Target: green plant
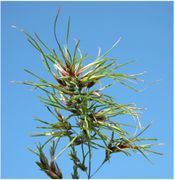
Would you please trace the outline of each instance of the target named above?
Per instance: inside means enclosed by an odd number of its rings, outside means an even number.
[[[137,77],[143,74],[124,74],[118,72],[120,68],[129,63],[118,64],[116,59],[107,56],[114,47],[119,43],[120,39],[105,53],[101,56],[100,49],[97,57],[91,57],[87,54],[82,54],[79,45],[80,41],[77,39],[73,53],[69,52],[68,43],[70,27],[70,17],[68,20],[68,24],[66,40],[66,44],[64,48],[59,43],[57,35],[57,21],[59,13],[58,11],[54,24],[54,35],[61,57],[58,54],[55,50],[48,47],[40,38],[36,32],[34,36],[32,36],[22,29],[28,41],[39,53],[48,72],[54,78],[55,82],[50,82],[44,79],[30,71],[25,69],[25,71],[38,79],[38,82],[25,81],[20,83],[34,87],[34,89],[39,89],[45,92],[47,97],[39,97],[41,101],[49,112],[55,117],[57,121],[52,123],[38,118],[35,119],[43,125],[37,128],[43,129],[42,133],[33,134],[33,136],[44,136],[48,138],[45,143],[37,145],[37,149],[35,150],[30,149],[33,153],[37,155],[39,159],[36,163],[40,168],[43,171],[52,179],[60,179],[64,177],[56,161],[61,156],[64,151],[69,149],[69,157],[73,164],[73,171],[71,175],[73,179],[79,179],[78,171],[86,172],[88,179],[94,176],[97,172],[106,162],[110,160],[112,154],[122,153],[128,156],[131,155],[130,151],[139,152],[148,160],[147,153],[153,153],[161,155],[161,153],[153,151],[151,147],[160,144],[150,143],[146,144],[143,142],[154,141],[158,140],[155,138],[144,138],[140,136],[151,126],[149,125],[145,128],[141,128],[141,124],[139,118],[139,111],[143,110],[132,103],[124,104],[120,104],[111,97],[103,93],[104,89],[109,88],[112,84],[107,85],[99,89],[96,85],[104,78],[109,78],[135,91],[138,91],[128,84],[128,82],[133,82],[142,81]],[[104,157],[101,163],[97,169],[92,171],[93,149],[104,149]],[[112,119],[114,117],[120,116],[123,115],[131,116],[137,122],[135,126],[126,123],[124,124]],[[56,153],[60,140],[66,138],[70,141],[63,149]],[[44,147],[50,143],[50,161],[44,152]],[[128,126],[139,131],[137,134],[133,135],[129,133]],[[84,62],[89,58],[94,58],[94,61],[89,64],[84,65]],[[67,112],[67,116],[63,116],[63,112]],[[77,151],[77,147],[81,147],[81,151]],[[47,52],[46,54],[43,49],[44,47]]]

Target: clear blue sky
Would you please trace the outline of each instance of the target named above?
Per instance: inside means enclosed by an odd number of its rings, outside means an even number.
[[[99,46],[103,51],[108,49],[119,36],[124,37],[118,47],[112,51],[110,55],[118,58],[123,62],[130,60],[136,60],[135,64],[129,65],[123,68],[123,72],[135,73],[147,71],[143,78],[146,84],[160,78],[161,82],[153,86],[141,93],[136,93],[117,84],[107,92],[117,99],[120,103],[131,102],[136,102],[139,107],[146,107],[147,109],[143,114],[141,120],[144,125],[154,122],[152,126],[144,136],[157,137],[166,145],[154,149],[164,153],[162,157],[154,155],[150,157],[154,163],[154,166],[147,162],[140,154],[135,154],[131,157],[126,157],[122,154],[118,154],[114,155],[109,165],[105,165],[95,178],[172,178],[173,174],[173,2],[2,2],[2,128],[2,178],[47,178],[44,173],[40,172],[34,162],[36,158],[33,154],[28,151],[26,147],[34,147],[34,143],[39,141],[39,139],[31,138],[29,134],[36,131],[35,127],[36,123],[32,118],[35,116],[47,119],[52,117],[50,115],[36,97],[41,92],[32,92],[30,87],[9,83],[12,81],[34,80],[31,76],[24,72],[22,68],[26,68],[47,78],[47,74],[41,63],[40,57],[36,51],[29,45],[22,34],[11,27],[12,23],[32,33],[37,32],[47,44],[52,47],[56,47],[53,36],[53,22],[58,8],[61,8],[59,39],[64,43],[65,32],[68,16],[71,15],[71,29],[70,44],[74,44],[73,38],[79,38],[81,42],[80,48],[92,55],[96,55]],[[64,178],[69,178],[70,171],[68,161],[63,157],[60,161],[63,172],[68,175]],[[102,155],[100,151],[95,157],[94,165],[97,165],[98,161]]]

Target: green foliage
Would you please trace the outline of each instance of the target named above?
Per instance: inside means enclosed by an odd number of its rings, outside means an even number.
[[[127,156],[131,155],[131,151],[138,152],[148,160],[148,153],[153,153],[161,155],[162,154],[151,150],[152,146],[159,145],[154,143],[145,144],[144,141],[157,141],[157,138],[142,138],[141,135],[148,129],[150,125],[143,129],[141,128],[141,124],[139,118],[139,111],[144,110],[135,106],[137,105],[131,103],[125,104],[119,104],[111,97],[103,93],[104,89],[109,88],[112,84],[102,87],[104,88],[97,89],[97,85],[102,79],[107,78],[111,79],[133,90],[138,91],[128,84],[131,82],[137,82],[142,80],[138,77],[144,73],[136,74],[127,74],[119,73],[118,69],[131,62],[122,64],[118,64],[117,60],[113,58],[107,57],[111,50],[117,46],[121,38],[105,53],[102,56],[99,49],[98,57],[94,57],[94,61],[89,64],[83,65],[85,60],[91,57],[87,54],[83,55],[79,47],[80,41],[76,41],[75,48],[72,54],[68,48],[68,43],[70,27],[70,17],[68,20],[68,24],[65,49],[60,44],[57,35],[57,23],[59,12],[57,13],[54,24],[54,35],[61,57],[58,54],[55,50],[48,47],[40,38],[36,33],[32,36],[23,30],[22,30],[30,44],[38,51],[42,58],[43,63],[49,74],[51,74],[55,82],[49,82],[41,77],[28,70],[24,70],[39,81],[35,82],[27,81],[19,83],[31,86],[46,93],[46,97],[39,97],[41,102],[45,105],[46,109],[57,119],[56,123],[51,123],[49,121],[38,118],[34,119],[42,124],[38,127],[44,131],[32,135],[35,136],[44,136],[49,139],[42,145],[37,146],[37,151],[30,150],[40,158],[36,163],[40,168],[43,171],[52,179],[59,179],[63,178],[62,173],[56,162],[65,150],[69,150],[69,157],[73,164],[72,179],[78,179],[79,177],[78,171],[84,171],[89,179],[94,176],[99,169],[108,161],[110,160],[112,154],[122,153]],[[97,170],[92,171],[93,149],[104,149],[104,159]],[[111,119],[113,117],[122,116],[130,116],[136,121],[136,125],[120,123]],[[69,142],[62,150],[56,153],[59,140],[64,138],[68,138]],[[50,142],[50,162],[47,158],[43,151],[44,147]],[[142,129],[134,136],[124,129],[125,127],[131,127],[137,130]],[[62,116],[63,112],[68,112],[66,117]],[[77,147],[81,147],[81,152],[76,150]]]

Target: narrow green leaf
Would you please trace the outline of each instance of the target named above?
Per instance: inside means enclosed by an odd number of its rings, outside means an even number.
[[[67,28],[66,42],[66,46],[68,47],[68,43],[70,30],[70,17],[69,15]]]
[[[36,37],[39,41],[48,51],[52,53],[52,51],[41,39],[37,33],[34,33]]]
[[[62,150],[56,155],[58,156],[55,156],[54,160],[55,160],[68,148],[70,147],[68,146],[71,146],[77,137],[78,136],[75,136]]]
[[[73,56],[73,59],[72,66],[75,67],[76,61],[76,54],[80,41],[79,39],[77,42],[76,40],[76,44]]]
[[[107,55],[112,49],[116,47],[121,40],[121,36],[113,45],[103,56],[103,57]]]
[[[59,9],[55,18],[54,25],[54,36],[59,49],[62,55],[62,56],[64,59],[67,65],[70,65],[70,63],[66,57],[59,42],[58,40],[56,30],[57,32],[57,24],[58,18],[60,11],[60,9]]]

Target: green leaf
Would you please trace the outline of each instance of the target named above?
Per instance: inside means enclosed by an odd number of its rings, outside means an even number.
[[[34,120],[38,121],[45,124],[49,125],[51,124],[46,121],[42,120],[38,118],[34,118]]]
[[[76,55],[77,51],[80,41],[81,40],[77,40],[76,43],[75,50],[74,48],[73,60],[72,65],[75,69],[76,59]]]
[[[52,51],[41,39],[37,33],[34,33],[36,37],[39,41],[46,49],[52,53]]]
[[[66,57],[59,42],[58,40],[56,30],[57,32],[57,24],[58,18],[60,11],[60,9],[59,9],[55,18],[54,25],[54,36],[59,49],[61,53],[63,58],[65,61],[67,66],[71,65],[70,64],[70,63]]]
[[[68,47],[68,43],[70,30],[70,17],[69,15],[67,28],[66,42],[66,46]]]
[[[103,56],[103,57],[107,55],[109,53],[110,53],[111,50],[116,47],[121,40],[121,36],[113,45]]]
[[[56,155],[58,156],[55,156],[54,160],[55,159],[56,160],[60,155],[61,157],[61,155],[65,150],[69,148],[69,146],[71,146],[77,137],[78,136],[75,136],[62,150]]]

